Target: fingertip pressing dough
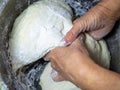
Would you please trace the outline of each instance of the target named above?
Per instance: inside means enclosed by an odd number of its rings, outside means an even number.
[[[46,68],[45,68],[43,73],[42,74],[40,78],[40,85],[42,86],[42,90],[82,90],[70,82],[68,81],[57,82],[53,81],[50,74],[51,74],[52,69],[50,64],[52,63],[48,63],[46,66]]]
[[[66,34],[72,27],[72,13],[73,15],[71,8],[66,4],[60,0],[43,0],[36,2],[28,7],[28,8],[21,13],[15,21],[12,31],[10,35],[9,45],[10,53],[12,60],[12,66],[14,71],[24,66],[36,61],[41,58],[47,53],[51,50],[58,46],[64,46],[64,42],[61,41],[62,39]],[[95,40],[87,34],[85,34],[85,44],[93,60],[98,64],[106,68],[109,68],[110,62],[110,55],[105,42],[104,40],[97,41]],[[52,80],[50,77],[50,73],[51,69],[50,64],[48,64],[43,72],[42,76],[40,78],[40,83],[43,89],[41,90],[80,90],[80,89],[76,87],[76,86],[69,82],[64,81],[62,82],[57,83],[53,81]]]

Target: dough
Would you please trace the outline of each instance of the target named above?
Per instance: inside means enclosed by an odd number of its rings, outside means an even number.
[[[31,5],[25,10],[20,15],[16,20],[13,27],[10,37],[9,44],[10,54],[12,59],[12,63],[14,71],[23,66],[31,63],[41,58],[52,49],[56,47],[57,46],[63,46],[65,42],[61,42],[62,38],[65,36],[66,32],[71,29],[72,25],[72,20],[71,22],[72,16],[72,11],[70,7],[68,5],[61,1],[57,0],[43,0],[37,2],[32,5]]]
[[[58,46],[64,46],[64,42],[61,42],[62,39],[65,35],[72,27],[72,11],[70,7],[66,4],[63,2],[59,0],[41,0],[43,1],[39,1],[31,5],[25,10],[21,13],[21,15],[17,18],[15,22],[10,36],[9,45],[10,53],[12,60],[13,70],[15,71],[19,68],[25,65],[32,63],[41,58],[51,50]],[[110,55],[106,45],[105,41],[101,40],[102,41],[96,41],[89,36],[90,35],[85,34],[86,38],[85,42],[89,52],[94,61],[105,68],[109,68],[110,59]],[[51,68],[49,64],[48,64],[45,69],[40,79],[41,79],[41,82],[40,83],[43,89],[44,90],[79,90],[76,86],[69,82],[63,82],[57,83],[52,81],[49,75],[50,75]]]
[[[107,45],[105,41],[103,40],[101,40],[97,41],[93,39],[90,35],[86,34],[85,35],[85,46],[86,46],[89,53],[91,57],[96,63],[105,68],[109,68],[110,64],[110,59],[111,59],[109,51],[107,47]]]
[[[42,86],[42,90],[80,90],[80,89],[70,82],[69,81],[55,82],[53,81],[50,74],[51,74],[52,69],[50,64],[49,62],[46,66],[46,68],[45,68],[43,73],[42,74],[40,78],[40,85]]]
[[[110,62],[110,54],[107,48],[106,44],[104,40],[97,41],[92,38],[92,37],[87,34],[85,34],[85,44],[90,54],[90,55],[96,63],[100,65],[105,68],[109,68]],[[52,69],[50,63],[45,67],[43,74],[42,72],[42,74],[40,78],[40,85],[42,86],[42,90],[81,90],[81,89],[77,87],[73,84],[70,82],[66,81],[58,82],[54,82],[51,78],[50,73],[51,75],[51,71]]]

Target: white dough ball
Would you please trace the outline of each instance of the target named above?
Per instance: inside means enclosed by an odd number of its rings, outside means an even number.
[[[64,46],[64,42],[61,41],[62,39],[66,34],[72,27],[72,11],[70,7],[66,4],[60,0],[41,0],[31,5],[19,15],[15,22],[10,36],[9,45],[10,53],[12,60],[13,70],[15,71],[19,68],[25,65],[27,65],[41,58],[51,50],[58,46]],[[90,55],[93,59],[97,63],[102,66],[106,68],[109,68],[110,60],[110,55],[106,45],[105,41],[101,40],[100,41],[96,41],[89,36],[90,35],[85,34],[86,40],[85,38],[85,43],[87,48],[90,53]],[[40,79],[41,79],[41,82],[40,83],[43,89],[44,90],[80,90],[76,86],[69,82],[65,82],[67,81],[57,83],[53,81],[52,80],[50,77],[51,68],[49,64],[48,64],[45,69]]]
[[[39,1],[31,5],[25,10],[24,10],[16,20],[14,24],[9,42],[10,56],[11,54],[13,68],[15,71],[19,68],[25,65],[32,63],[41,58],[52,49],[56,47],[57,46],[63,46],[65,42],[61,42],[62,39],[69,30],[71,29],[72,25],[72,11],[70,7],[68,5],[61,1],[57,0],[42,0],[44,1]]]

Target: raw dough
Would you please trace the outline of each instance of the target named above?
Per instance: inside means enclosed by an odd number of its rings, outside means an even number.
[[[42,90],[80,90],[80,89],[70,82],[69,81],[55,82],[53,81],[50,74],[52,69],[50,63],[47,65],[46,64],[46,68],[45,68],[43,73],[42,74],[40,78],[40,85],[42,86]]]
[[[10,56],[11,54],[13,68],[15,71],[19,68],[25,65],[32,63],[41,58],[52,49],[58,46],[64,46],[64,42],[61,42],[62,39],[69,30],[70,30],[73,25],[72,24],[72,11],[70,7],[66,4],[63,2],[59,0],[43,0],[37,2],[32,5],[29,6],[16,20],[14,24],[13,28],[9,42]],[[110,56],[109,52],[106,45],[105,41],[101,40],[102,41],[96,41],[89,36],[90,35],[85,34],[86,38],[86,45],[91,56],[96,62],[97,63],[104,67],[109,68]],[[50,74],[51,67],[48,65],[45,69],[40,79],[41,79],[40,85],[41,83],[43,90],[77,90],[79,89],[76,86],[69,82],[63,82],[57,83],[53,82],[49,76]]]
[[[41,58],[50,50],[56,47],[57,46],[63,46],[65,42],[61,42],[62,38],[65,36],[66,32],[71,29],[72,25],[72,20],[71,22],[72,16],[72,11],[70,7],[66,4],[61,1],[57,0],[42,0],[44,1],[39,1],[30,6],[17,18],[15,22],[12,30],[11,35],[9,42],[10,53],[12,60],[13,69],[16,71],[19,68],[23,66],[31,63]]]
[[[92,37],[87,34],[85,34],[85,44],[89,52],[91,57],[92,57],[94,61],[100,65],[105,68],[109,68],[110,62],[110,55],[105,42],[104,40],[97,41],[92,38]],[[45,69],[40,78],[40,85],[42,86],[42,90],[81,90],[81,89],[77,87],[73,84],[70,82],[66,81],[58,82],[54,82],[51,78],[50,74],[52,69],[50,65],[50,62],[45,68]]]

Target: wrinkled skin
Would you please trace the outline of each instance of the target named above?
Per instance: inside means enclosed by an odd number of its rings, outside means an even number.
[[[72,82],[83,89],[88,90],[119,90],[120,88],[120,75],[116,73],[105,69],[95,64],[91,58],[89,56],[88,51],[87,51],[83,42],[84,38],[80,33],[82,32],[88,32],[94,39],[98,40],[102,38],[108,34],[112,29],[117,19],[118,20],[120,17],[120,0],[115,0],[117,1],[111,0],[103,0],[91,9],[83,16],[74,21],[73,24],[74,24],[72,29],[68,32],[64,39],[67,43],[71,43],[72,44],[66,47],[58,47],[56,48],[46,55],[46,59],[51,61],[51,66],[58,72],[54,77],[53,75],[53,80],[58,81],[64,80],[68,80]],[[78,38],[76,37],[80,34],[80,37]],[[93,84],[96,83],[96,85]]]
[[[93,61],[90,57],[88,52],[86,48],[85,49],[84,41],[84,37],[80,35],[72,44],[67,47],[58,47],[53,50],[49,52],[45,58],[47,59],[45,60],[49,60],[51,61],[51,65],[54,70],[57,70],[55,71],[51,72],[53,73],[52,79],[53,78],[54,81],[60,81],[65,80],[70,81],[76,85],[77,86],[84,90],[119,90],[120,88],[120,75],[114,72],[113,72],[101,67],[94,62]],[[56,72],[57,71],[57,74]]]
[[[71,42],[75,40],[75,38],[80,34],[78,33],[84,32],[88,32],[94,39],[98,40],[102,38],[108,34],[112,29],[116,21],[120,16],[120,7],[116,6],[115,7],[115,8],[110,7],[109,9],[109,5],[113,6],[112,5],[113,3],[114,5],[114,0],[108,0],[106,3],[106,0],[103,0],[103,1],[99,3],[94,7],[87,12],[86,14],[79,18],[74,21],[73,24],[74,24],[72,29],[68,32],[65,38],[67,42]],[[109,1],[113,1],[113,2],[111,2]],[[116,1],[117,3],[117,0]]]
[[[82,35],[80,36],[78,36],[80,37],[76,39],[71,45],[66,48],[67,47],[58,47],[53,50],[50,52],[49,53],[45,58],[47,59],[45,60],[51,60],[51,64],[52,68],[53,68],[59,72],[61,74],[56,77],[57,76],[53,76],[53,79],[56,81],[65,80],[63,79],[69,80],[71,79],[66,79],[72,77],[70,76],[71,77],[66,76],[68,72],[69,73],[70,73],[72,69],[73,72],[71,73],[74,73],[73,67],[75,67],[81,63],[82,64],[81,62],[84,62],[84,60],[90,59],[88,52],[84,46],[84,42],[83,44],[84,40],[83,42],[84,36]],[[66,74],[65,74],[60,71],[63,71],[63,69]],[[63,76],[66,78],[61,77]],[[52,71],[53,73],[55,72],[53,71]]]

